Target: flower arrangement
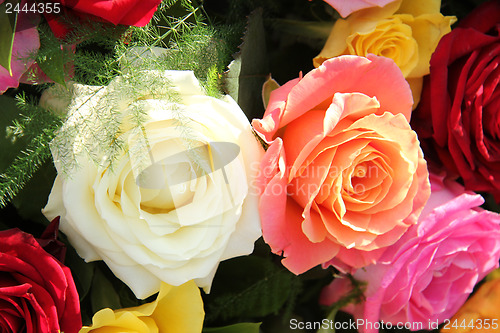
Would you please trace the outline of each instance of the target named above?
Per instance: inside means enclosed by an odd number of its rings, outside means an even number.
[[[146,0],[75,1],[0,0],[0,233],[0,329],[7,332],[137,332],[210,333],[329,332],[355,330],[359,332],[458,331],[499,330],[497,270],[500,259],[499,156],[500,4],[499,0],[400,0],[378,1],[295,0],[286,2],[262,0]]]

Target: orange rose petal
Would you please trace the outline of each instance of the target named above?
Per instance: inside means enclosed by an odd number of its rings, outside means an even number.
[[[302,116],[295,122],[288,125],[283,136],[283,140],[285,144],[285,150],[287,154],[287,164],[291,166],[290,171],[290,179],[294,177],[297,171],[302,165],[308,156],[321,141],[324,137],[323,132],[324,129],[323,122],[325,115],[325,111],[311,111]]]
[[[365,195],[370,195],[370,189],[376,187],[373,181],[375,181],[376,185],[380,185],[381,181],[379,174],[382,172],[386,173],[385,170],[379,170],[379,164],[375,163],[371,163],[372,159],[380,158],[377,153],[371,146],[367,146],[353,162],[352,166],[345,170],[342,175],[345,180],[345,186],[344,188],[347,193],[352,193],[353,196]],[[369,182],[373,183],[368,187],[364,184]],[[376,201],[372,200],[372,204]]]
[[[397,225],[387,232],[379,235],[369,244],[362,246],[358,247],[357,250],[367,251],[371,251],[389,246],[393,244],[405,233],[408,228],[408,225],[400,224],[402,225]]]
[[[407,192],[411,185],[417,168],[419,146],[417,141],[415,132],[413,132],[406,121],[403,116],[386,113],[381,116],[369,116],[362,119],[352,126],[360,127],[364,127],[368,126],[375,127],[377,132],[385,139],[374,140],[372,144],[376,149],[387,155],[387,163],[396,171],[391,175],[393,179],[393,190],[391,190],[391,195],[386,196],[380,205],[375,206],[371,211],[373,213],[382,210],[392,209],[407,197]]]
[[[372,234],[377,235],[377,233],[373,233],[368,230],[369,225],[370,227],[371,220],[371,216],[366,214],[354,211],[347,210],[346,214],[344,216],[342,223],[343,224],[349,227],[354,230],[357,230],[362,232],[366,232]]]
[[[430,194],[430,187],[428,179],[428,173],[425,161],[421,155],[421,160],[413,183],[408,191],[408,197],[397,206],[385,212],[381,212],[373,215],[369,230],[372,232],[380,232],[384,230],[388,230],[386,220],[393,218],[393,215],[400,214],[406,217],[398,224],[406,228],[411,225],[416,223],[421,212]],[[408,211],[408,215],[404,213]]]
[[[365,95],[357,93],[349,94],[336,93],[330,105],[326,111],[310,111],[300,117],[288,125],[283,138],[288,157],[290,161],[294,161],[290,173],[290,179],[294,177],[300,166],[304,164],[305,160],[316,152],[317,155],[319,147],[325,147],[325,145],[319,143],[327,136],[331,133],[333,129],[338,130],[340,120],[343,124],[349,119],[356,119],[371,114],[377,110],[380,105],[376,98],[371,98]]]
[[[253,119],[252,125],[261,138],[268,143],[269,143],[273,140],[276,133],[285,109],[287,96],[291,90],[301,79],[297,78],[288,82],[271,92],[269,101],[263,119]]]
[[[370,114],[376,114],[380,109],[380,104],[376,97],[371,97],[364,94],[355,92],[351,93],[344,93],[338,92],[334,94],[331,104],[327,109],[327,115],[331,112],[335,112],[334,118],[337,119],[337,123],[341,120],[347,119],[354,121]],[[338,129],[337,125],[334,129]]]
[[[354,177],[351,181],[353,189],[360,189],[365,192],[361,194],[358,194],[352,191],[353,195],[345,196],[344,198],[346,202],[351,202],[359,204],[357,205],[353,205],[348,209],[358,211],[363,209],[369,209],[362,203],[370,203],[372,205],[379,201],[386,195],[392,181],[387,172],[390,168],[386,166],[384,161],[378,156],[370,156],[375,160],[368,161],[365,167],[369,172],[367,177]],[[377,159],[381,159],[380,163],[377,163]],[[374,172],[375,176],[371,176]]]
[[[368,142],[361,140],[352,140],[341,146],[342,149],[335,149],[335,156],[333,157],[328,175],[324,182],[326,188],[331,188],[334,181],[338,179],[341,190],[343,186],[343,172],[350,167],[353,158],[365,147]],[[326,190],[321,192],[316,199],[318,203],[333,206],[333,202],[337,199],[331,192]],[[350,146],[347,148],[343,146]],[[339,194],[339,192],[334,192]]]
[[[336,216],[339,221],[342,219],[346,212],[346,207],[341,195],[342,184],[340,178],[337,178],[333,184],[334,184],[331,190],[332,194],[331,196],[333,201],[331,207],[328,207],[331,211]],[[325,207],[324,203],[321,206]]]
[[[406,216],[400,223],[403,225],[409,226],[416,223],[421,212],[430,193],[430,188],[424,183],[419,180],[421,179],[416,179],[410,189],[408,196],[414,199],[410,201],[409,199],[402,202],[391,210],[384,213],[381,213],[374,215],[373,223],[370,227],[370,230],[383,230],[386,229],[380,226],[384,224],[383,220],[391,217],[392,214],[400,213]],[[404,214],[404,212],[409,212],[408,214]]]
[[[376,236],[372,234],[358,230],[354,230],[348,225],[350,225],[349,221],[346,221],[344,214],[342,221],[339,221],[331,211],[315,204],[316,209],[321,216],[328,231],[332,238],[333,238],[344,247],[351,248],[355,246],[360,246],[365,245],[371,242]]]
[[[355,123],[345,131],[354,130],[369,129],[377,132],[377,136],[370,134],[371,138],[370,146],[364,152],[352,151],[356,141],[363,141],[363,135],[358,135],[356,140],[347,141],[338,148],[333,163],[337,157],[342,161],[349,160],[353,164],[344,170],[343,189],[342,199],[336,199],[339,206],[339,200],[342,200],[342,205],[347,211],[342,217],[342,224],[352,230],[367,231],[371,236],[367,239],[374,239],[373,235],[380,235],[391,231],[398,225],[407,227],[414,218],[410,213],[419,206],[412,203],[419,188],[419,178],[415,176],[416,168],[420,167],[419,176],[425,179],[426,168],[421,165],[423,159],[414,134],[411,130],[404,117],[385,113],[381,116],[368,116]],[[369,184],[375,178],[377,186],[370,191],[365,192],[353,190],[356,181],[363,185],[363,178],[356,179],[352,177],[357,165],[369,159],[370,154],[382,154],[377,161],[378,171],[383,170],[385,174],[384,181],[380,181],[378,177],[367,177],[366,183]],[[338,225],[326,223],[328,231],[344,244],[356,243],[356,247],[377,247],[369,240],[362,243],[354,237],[338,236],[342,231]],[[409,143],[400,145],[399,140]],[[346,135],[343,133],[339,133],[339,138]],[[366,200],[366,205],[363,205],[362,200]],[[402,221],[409,215],[409,219]],[[397,228],[397,235],[401,228]],[[358,156],[352,159],[353,154]],[[364,176],[370,175],[365,172]],[[347,152],[341,151],[345,148]],[[323,205],[327,204],[326,199]],[[420,200],[420,204],[424,201]]]
[[[302,171],[300,177],[294,178],[290,183],[288,193],[293,196],[296,201],[304,208],[311,205],[310,204],[320,192],[324,190],[323,184],[328,175],[329,170],[328,167],[331,164],[332,158],[335,153],[335,149],[331,149],[325,151],[318,155],[314,161],[304,169]]]
[[[316,243],[324,241],[328,234],[328,232],[325,226],[320,214],[314,209],[309,210],[302,224],[302,230],[303,232],[311,242]],[[312,207],[316,207],[316,203],[314,203]]]
[[[259,211],[260,211],[262,227],[265,232],[264,237],[265,241],[271,246],[272,251],[276,253],[280,251],[289,244],[288,240],[284,236],[287,226],[285,215],[286,204],[287,200],[286,189],[286,176],[285,171],[281,167],[285,165],[279,161],[284,161],[285,155],[281,139],[277,139],[267,150],[261,163],[261,168],[264,172],[261,178],[265,178],[265,184],[267,184],[263,190],[259,203]]]
[[[311,242],[304,234],[301,227],[302,221],[301,212],[302,214],[302,208],[292,200],[288,200],[286,207],[286,219],[287,223],[284,234],[288,244],[283,247],[283,255],[287,257],[282,260],[283,265],[296,274],[300,274],[313,267],[329,260],[338,253],[340,246],[326,238],[323,242],[315,243]]]
[[[353,179],[349,173],[349,170],[353,169],[368,155],[375,155],[369,153],[372,152],[378,154],[371,157],[383,160],[379,155],[379,152],[368,146],[363,147],[363,152],[356,157],[349,168],[344,171],[343,176],[344,192],[342,197],[346,202],[346,206],[349,203],[357,203],[360,205],[355,210],[360,210],[367,209],[382,200],[388,191],[387,185],[391,183],[391,178],[387,177],[385,183],[382,181],[377,182],[379,186],[371,190],[365,187],[363,178],[359,178]],[[372,165],[377,168],[377,175],[379,172],[379,168],[380,164],[378,163]],[[339,160],[342,160],[346,158],[338,153]],[[343,144],[342,148],[346,148],[349,152],[349,147]],[[366,202],[365,208],[362,208],[362,201]],[[360,140],[355,140],[365,143],[369,143],[365,140]],[[369,175],[374,172],[370,169],[367,175]],[[355,206],[354,204],[349,206],[349,210]],[[387,174],[386,170],[380,172]],[[374,183],[369,186],[375,187]],[[356,186],[352,185],[354,180]],[[391,169],[387,167],[383,169]],[[372,177],[364,177],[368,179]],[[361,190],[365,190],[364,194]],[[357,186],[358,184],[362,186]]]
[[[365,58],[352,56],[335,57],[324,62],[321,66],[305,75],[303,79],[291,89],[287,102],[287,111],[283,116],[280,126],[284,126],[304,113],[304,110],[309,110],[326,100],[332,100],[334,92],[360,92],[370,97],[376,96],[382,110],[391,110],[394,114],[399,113],[404,115],[409,122],[413,103],[410,89],[396,64],[391,59],[369,55]],[[384,85],[384,89],[379,88]]]
[[[379,246],[375,246],[374,249],[365,251],[357,249],[351,249],[341,248],[337,256],[338,258],[342,258],[342,263],[343,265],[347,264],[349,266],[358,268],[367,266],[371,264],[375,264],[376,262],[381,256],[385,250]],[[368,246],[371,246],[376,243],[377,243],[379,236]],[[334,258],[333,260],[338,260]]]

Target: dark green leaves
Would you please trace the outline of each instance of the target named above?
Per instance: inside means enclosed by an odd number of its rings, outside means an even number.
[[[229,65],[229,69],[225,74],[225,87],[227,91],[240,106],[249,119],[261,117],[263,113],[264,109],[262,102],[260,98],[263,84],[269,74],[268,63],[266,54],[265,33],[262,14],[262,10],[256,10],[250,14],[242,45],[240,47],[240,52],[235,56],[235,60]]]
[[[259,331],[260,323],[238,323],[240,324],[236,324],[228,326],[215,328],[207,328],[203,329],[202,333],[259,333]]]
[[[218,319],[225,321],[237,318],[251,320],[269,315],[276,314],[285,308],[288,302],[293,302],[301,286],[299,278],[290,272],[266,259],[254,256],[249,256],[232,259],[221,263],[216,275],[210,294],[205,296],[206,318],[207,323],[213,322]]]
[[[119,309],[123,306],[121,306],[120,298],[118,294],[115,290],[110,280],[105,277],[104,273],[100,269],[96,269],[93,276],[92,282],[92,286],[90,292],[90,297],[92,309],[94,313],[104,308]]]

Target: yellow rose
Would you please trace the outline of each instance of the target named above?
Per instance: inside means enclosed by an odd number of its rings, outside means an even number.
[[[84,326],[79,333],[86,333],[90,332],[99,333],[129,332],[144,333],[198,333],[202,331],[204,315],[203,305],[199,289],[192,280],[180,286],[176,287],[163,283],[157,298],[154,302],[145,304],[137,307],[116,310],[114,311],[108,308],[103,309],[99,311],[93,316],[91,327]]]
[[[440,12],[440,0],[399,0],[382,7],[374,7],[355,12],[346,19],[337,20],[323,49],[313,61],[316,68],[327,59],[341,55],[354,55],[365,56],[372,54],[383,56],[393,59],[398,66],[409,83],[412,90],[415,105],[419,102],[423,79],[423,76],[429,74],[429,61],[441,37],[451,31],[451,26],[457,19],[452,16],[443,16]]]

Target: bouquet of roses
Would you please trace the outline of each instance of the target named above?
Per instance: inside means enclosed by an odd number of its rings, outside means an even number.
[[[500,1],[365,0],[221,1],[172,0],[78,1],[0,0],[0,100],[2,106],[0,148],[0,328],[7,332],[289,332],[330,332],[353,329],[362,332],[423,330],[460,331],[499,330],[497,267],[500,259],[500,88]]]

